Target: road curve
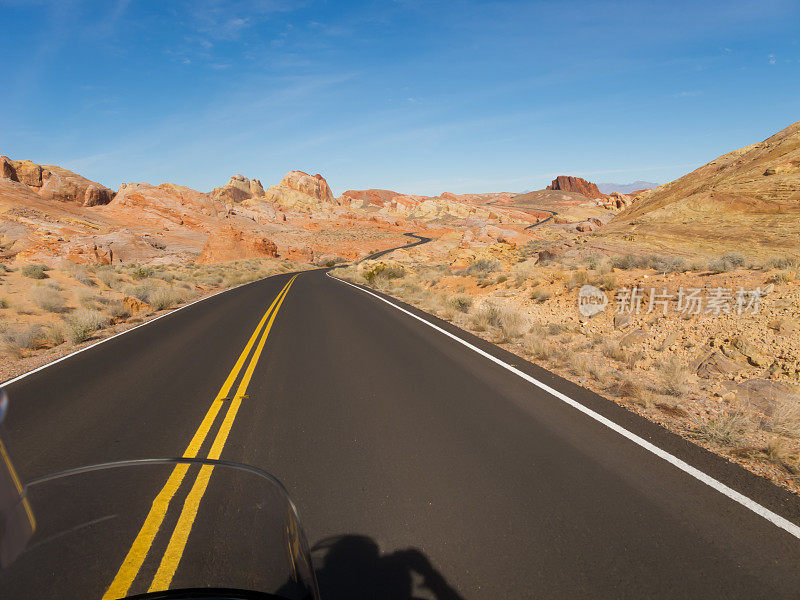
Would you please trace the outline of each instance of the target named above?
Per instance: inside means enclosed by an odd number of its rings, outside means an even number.
[[[312,542],[324,600],[367,597],[378,587],[384,597],[410,598],[412,593],[442,598],[796,598],[800,583],[800,540],[760,516],[494,362],[380,300],[319,270],[301,273],[287,289],[291,274],[276,276],[210,298],[10,384],[11,408],[2,433],[24,481],[63,468],[111,460],[182,455],[270,305],[283,298],[246,386],[246,394],[224,397],[199,455],[207,453],[235,399],[239,400],[220,458],[252,464],[275,474],[292,493]],[[796,524],[800,518],[798,498],[598,396],[448,324],[405,305],[406,310],[532,376]],[[261,541],[245,522],[232,535],[237,542],[206,565],[203,545],[235,508],[236,492],[214,474],[206,489],[173,582],[183,584],[205,567],[238,569]],[[138,475],[107,501],[128,510],[107,515],[112,531],[97,550],[109,560],[91,571],[106,587],[115,577],[166,477]],[[164,536],[155,538],[129,589],[143,592],[153,579],[193,477],[187,477],[163,521]],[[44,566],[58,563],[60,546],[52,540],[38,540],[37,556],[43,568],[40,585],[78,586],[91,575],[77,570],[45,577]],[[52,521],[69,517],[63,496],[42,499],[34,509]],[[44,596],[8,577],[0,580],[2,598]]]

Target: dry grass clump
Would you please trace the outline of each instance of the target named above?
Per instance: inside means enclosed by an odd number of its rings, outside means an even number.
[[[448,304],[455,310],[462,313],[468,313],[473,305],[473,299],[469,296],[460,294],[451,297],[447,300]]]
[[[527,314],[519,310],[512,307],[505,307],[499,310],[496,326],[498,326],[502,335],[502,341],[509,341],[519,337],[524,333],[528,326],[529,322]]]
[[[616,289],[617,285],[617,280],[616,276],[612,273],[606,273],[601,276],[598,282],[600,288],[606,291],[611,291]]]
[[[58,313],[63,311],[65,307],[65,299],[59,290],[51,286],[35,285],[29,292],[29,297],[37,307],[48,312]]]
[[[582,287],[584,285],[588,284],[590,280],[588,271],[583,270],[579,270],[574,272],[573,272],[566,283],[567,289],[573,289]]]
[[[745,446],[748,433],[754,431],[755,425],[752,418],[748,415],[739,411],[728,411],[714,418],[697,422],[691,434],[694,437],[721,445],[735,448]]]
[[[550,299],[552,295],[550,291],[545,288],[541,287],[535,287],[530,294],[530,299],[538,303],[542,303]]]
[[[682,272],[688,269],[686,261],[680,257],[667,257],[656,255],[641,255],[627,254],[621,257],[612,257],[610,266],[624,270],[641,269],[652,269],[658,272],[663,273]]]
[[[677,357],[671,356],[657,365],[660,373],[661,387],[661,392],[667,395],[678,397],[682,396],[686,393],[689,382],[689,371],[680,361]]]
[[[150,295],[156,290],[155,282],[149,281],[135,286],[126,286],[124,289],[124,294],[128,296],[132,296],[140,300],[149,304]]]
[[[68,340],[73,343],[80,343],[89,339],[93,333],[109,324],[109,318],[99,311],[90,309],[84,309],[74,313],[65,321],[65,335]]]
[[[528,354],[534,358],[541,360],[545,360],[549,359],[552,353],[552,344],[545,338],[536,334],[527,334],[522,342],[523,348]]]
[[[103,269],[99,269],[96,274],[97,278],[106,286],[112,289],[116,287],[119,282],[119,277],[115,271],[109,268],[105,268]]]
[[[650,393],[646,386],[642,383],[640,379],[630,376],[626,376],[617,384],[616,389],[617,393],[621,396],[629,399],[636,404],[646,407],[649,407],[652,403],[652,398]]]
[[[92,276],[87,272],[85,268],[78,267],[73,270],[72,275],[74,279],[80,283],[89,287],[93,287],[96,286],[96,283]]]
[[[489,303],[484,303],[471,315],[471,324],[474,331],[482,332],[487,331],[490,327],[497,326],[499,317],[499,311],[497,307]]]

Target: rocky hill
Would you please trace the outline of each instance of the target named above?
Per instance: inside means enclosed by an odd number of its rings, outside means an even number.
[[[608,234],[654,247],[671,248],[687,253],[718,253],[727,249],[743,252],[751,256],[782,252],[796,256],[800,255],[800,246],[797,242],[800,231],[800,121],[763,141],[725,154],[675,181],[642,193],[628,209],[617,216],[605,230]]]

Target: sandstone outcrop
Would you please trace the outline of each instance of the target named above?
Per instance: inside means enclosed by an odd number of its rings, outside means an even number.
[[[39,165],[29,160],[19,161],[12,160],[5,156],[0,156],[0,178],[20,183],[46,199],[62,202],[71,202],[86,206],[92,206],[108,204],[114,198],[114,192],[108,188],[65,169],[50,165]]]
[[[557,190],[578,193],[593,199],[604,198],[607,196],[599,191],[597,185],[579,177],[567,176],[561,175],[552,181],[551,185],[547,186],[546,190]]]
[[[209,193],[213,198],[228,202],[236,203],[253,198],[262,197],[266,194],[261,183],[258,179],[250,179],[240,174],[231,177],[228,183],[221,187],[215,188]]]
[[[324,177],[319,174],[313,176],[301,171],[290,171],[283,178],[279,184],[270,187],[266,192],[266,199],[282,207],[293,208],[303,211],[318,210],[321,205],[334,205],[334,196]]]

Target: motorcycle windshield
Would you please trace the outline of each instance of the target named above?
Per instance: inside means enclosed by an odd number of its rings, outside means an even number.
[[[295,508],[281,483],[265,471],[234,463],[197,459],[158,459],[94,465],[40,478],[26,484],[23,497],[35,517],[36,531],[16,559],[0,573],[0,598],[76,598],[109,599],[136,597],[183,598],[251,598],[276,597],[294,600],[319,598],[308,546]]]

